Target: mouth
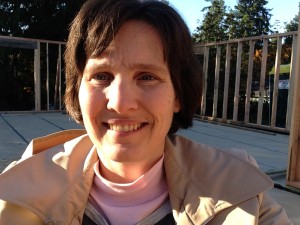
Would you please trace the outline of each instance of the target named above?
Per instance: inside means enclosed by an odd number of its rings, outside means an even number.
[[[142,128],[145,124],[141,123],[131,124],[116,124],[108,123],[107,126],[109,130],[111,130],[119,132],[130,132],[138,130]]]

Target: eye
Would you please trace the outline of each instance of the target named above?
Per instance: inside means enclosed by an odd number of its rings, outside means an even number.
[[[100,74],[95,74],[92,79],[94,79],[98,81],[103,81],[112,80],[112,78],[110,74],[104,73],[98,73]]]
[[[104,84],[109,83],[113,80],[113,76],[111,74],[103,72],[104,73],[98,73],[93,75],[91,79],[92,82],[96,84]]]
[[[156,77],[154,75],[147,73],[143,74],[137,79],[140,80],[147,81],[151,81],[156,80]]]

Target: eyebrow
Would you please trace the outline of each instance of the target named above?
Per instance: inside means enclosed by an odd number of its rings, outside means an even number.
[[[137,69],[147,71],[154,71],[152,70],[156,71],[159,71],[168,72],[168,68],[166,64],[166,67],[163,67],[155,64],[141,63],[132,63],[134,64],[130,64],[129,67],[131,69]]]
[[[149,63],[141,63],[137,62],[139,63],[133,63],[129,65],[127,65],[125,66],[131,70],[136,69],[143,71],[147,71],[162,72],[169,72],[168,67],[169,66],[163,67],[155,64]],[[98,62],[97,64],[97,68],[107,69],[112,70],[113,68],[113,66],[109,63],[106,61],[102,62]]]
[[[169,70],[168,66],[166,62],[164,62],[165,67],[160,66],[156,64],[150,63],[136,62],[138,63],[133,63],[129,65],[126,65],[130,70],[135,69],[137,69],[147,71],[157,71],[169,72]],[[97,66],[98,68],[102,68],[113,69],[113,67],[106,61],[102,62],[99,62]],[[101,58],[104,59],[110,55],[111,53],[111,49],[109,49],[113,46],[109,46],[108,48],[101,53]],[[94,59],[97,59],[99,57],[94,57]]]

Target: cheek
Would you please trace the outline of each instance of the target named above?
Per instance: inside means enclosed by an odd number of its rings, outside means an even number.
[[[90,102],[89,104],[90,98],[89,93],[85,86],[81,83],[79,90],[79,102],[81,109],[83,115],[85,115],[88,108],[90,104]]]
[[[153,110],[157,112],[155,113],[162,116],[162,117],[166,117],[172,119],[173,113],[178,111],[180,107],[179,106],[178,102],[175,96],[175,93],[172,86],[168,85],[156,92],[151,94],[151,97],[145,98],[143,99],[147,99],[146,103],[149,105],[150,103]]]
[[[98,112],[101,107],[103,100],[101,97],[101,93],[96,91],[96,90],[89,88],[83,84],[81,84],[79,91],[79,102],[81,109],[83,117],[83,118],[88,117],[90,117],[97,112]]]

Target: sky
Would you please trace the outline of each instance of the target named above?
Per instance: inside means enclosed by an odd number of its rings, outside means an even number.
[[[202,12],[202,10],[205,6],[209,6],[211,4],[203,0],[169,0],[170,4],[177,9],[182,16],[184,18],[192,33],[196,28],[199,23],[196,21],[200,20],[202,22],[204,13],[206,12]],[[279,29],[279,32],[283,32],[284,28],[284,22],[289,22],[295,17],[299,10],[299,4],[300,0],[269,0],[266,6],[268,9],[272,9],[271,13],[272,15],[270,22],[272,26],[276,22],[274,21],[278,20],[280,21],[280,25],[283,29]],[[237,0],[225,0],[225,5],[230,7],[234,10],[234,6],[237,4]]]

